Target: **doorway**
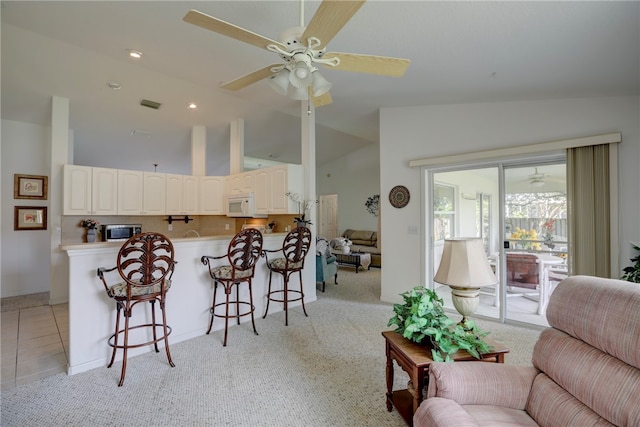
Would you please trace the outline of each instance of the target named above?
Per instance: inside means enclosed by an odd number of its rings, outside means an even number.
[[[321,236],[330,241],[332,239],[338,237],[338,194],[332,194],[330,195],[323,195],[319,196],[318,209],[318,236]]]
[[[456,237],[476,237],[482,239],[489,262],[496,274],[498,285],[482,287],[479,304],[474,316],[547,326],[545,311],[548,298],[553,290],[549,276],[566,274],[567,250],[566,170],[564,157],[556,156],[553,160],[547,157],[517,162],[497,162],[489,165],[431,169],[426,174],[428,198],[426,221],[428,258],[433,261],[427,269],[428,277],[432,278],[439,265],[445,239]],[[450,288],[430,281],[434,289],[443,300],[446,308],[456,313],[451,300]],[[513,263],[518,254],[533,261],[533,268],[524,272],[525,267]]]

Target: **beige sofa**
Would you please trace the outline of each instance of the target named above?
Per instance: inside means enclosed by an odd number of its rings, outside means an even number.
[[[381,249],[378,244],[378,235],[376,231],[358,230],[348,229],[343,232],[342,236],[348,239],[352,242],[351,248],[351,252],[363,252],[371,254],[371,266],[381,268]]]
[[[430,366],[427,396],[414,415],[414,426],[584,426],[640,426],[640,284],[585,276],[573,276],[562,281],[552,295],[547,311],[547,317],[551,327],[542,332],[534,348],[532,360],[534,367],[483,363],[435,363]]]

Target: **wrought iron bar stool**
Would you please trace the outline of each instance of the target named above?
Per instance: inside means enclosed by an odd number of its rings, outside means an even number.
[[[171,332],[171,327],[167,325],[165,303],[167,292],[171,286],[171,277],[175,269],[174,249],[170,240],[165,236],[159,233],[150,232],[135,235],[124,243],[118,253],[116,266],[109,269],[102,267],[97,269],[97,275],[101,280],[109,297],[115,300],[117,312],[116,316],[115,331],[108,340],[109,346],[113,347],[112,355],[107,368],[113,365],[117,349],[123,349],[123,355],[121,375],[118,386],[122,386],[125,378],[127,363],[127,349],[140,347],[153,344],[156,352],[159,352],[158,342],[163,341],[169,365],[175,367],[171,357],[169,346],[168,337]],[[151,323],[142,324],[131,326],[130,321],[133,307],[142,302],[149,302],[151,306]],[[129,342],[129,332],[134,329],[148,328],[153,336],[149,341],[133,344]],[[118,271],[121,281],[112,285],[108,284],[107,272]],[[160,306],[162,317],[162,323],[156,323],[155,305],[157,301]],[[120,315],[122,311],[124,319],[124,327],[120,330]],[[161,328],[161,334],[156,330]],[[123,340],[119,341],[122,334]]]
[[[285,325],[288,326],[288,306],[290,302],[301,301],[304,314],[308,317],[304,303],[304,297],[302,277],[302,271],[304,268],[304,262],[311,245],[311,231],[305,227],[296,227],[285,236],[282,249],[262,251],[267,259],[267,265],[269,269],[269,280],[266,309],[263,318],[267,317],[270,301],[282,302],[284,304],[285,318]],[[283,289],[271,291],[272,277],[274,272],[282,275],[284,283]],[[289,288],[290,276],[297,272],[299,276],[300,290],[293,290]],[[276,253],[281,252],[282,257],[269,259],[268,253]],[[294,293],[295,297],[290,297],[290,293]]]
[[[225,319],[223,347],[227,345],[228,323],[230,318],[236,318],[239,326],[241,316],[251,315],[254,334],[258,335],[255,324],[254,315],[255,308],[252,293],[252,282],[255,272],[255,266],[262,252],[263,237],[260,231],[251,227],[236,234],[230,242],[227,254],[219,256],[201,256],[201,262],[208,267],[210,275],[213,280],[214,291],[212,305],[210,309],[211,316],[207,334],[211,332],[215,316]],[[248,283],[249,300],[240,300],[239,285],[244,282]],[[216,303],[218,285],[223,286],[225,293],[225,301]],[[228,264],[213,266],[211,261],[225,258],[228,260]],[[236,289],[235,300],[229,300],[234,285]],[[224,306],[224,314],[216,313],[216,308]],[[248,310],[240,313],[240,306],[248,306]],[[230,314],[230,306],[235,306],[235,312]]]

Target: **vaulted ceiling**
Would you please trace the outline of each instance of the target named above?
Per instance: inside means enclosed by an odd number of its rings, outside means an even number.
[[[280,60],[275,54],[184,22],[182,18],[189,9],[199,10],[277,41],[281,31],[300,24],[299,1],[42,1],[2,1],[2,119],[47,125],[50,121],[50,101],[52,94],[70,99],[70,127],[74,130],[76,163],[112,167],[102,162],[112,153],[123,153],[119,167],[153,171],[152,163],[160,163],[159,171],[188,173],[190,169],[190,130],[195,125],[207,126],[208,153],[207,166],[211,174],[228,163],[229,123],[238,118],[245,119],[245,154],[251,157],[291,162],[300,162],[300,116],[305,106],[276,93],[263,80],[235,93],[220,89],[218,85]],[[543,2],[369,1],[361,8],[329,44],[329,50],[406,58],[412,61],[404,77],[398,78],[323,69],[322,73],[332,84],[332,104],[316,109],[317,157],[320,164],[379,140],[378,112],[381,107],[605,96],[636,95],[640,93],[640,2],[593,2]],[[305,1],[304,20],[307,24],[321,2]],[[141,98],[163,103],[158,111],[139,106]],[[142,60],[129,60],[127,48],[144,52]],[[195,112],[185,108],[190,100],[199,104]],[[120,90],[110,89],[108,82],[120,83]]]

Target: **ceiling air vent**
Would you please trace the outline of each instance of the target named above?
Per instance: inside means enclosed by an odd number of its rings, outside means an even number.
[[[156,110],[160,108],[162,104],[161,103],[145,99],[143,99],[140,101],[140,105],[143,106],[154,109]]]

